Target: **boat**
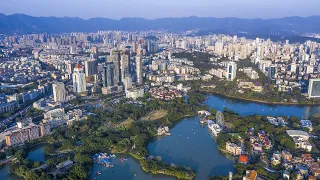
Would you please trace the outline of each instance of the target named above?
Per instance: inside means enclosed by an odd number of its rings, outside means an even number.
[[[109,157],[114,158],[117,156],[114,154],[110,154]]]
[[[129,160],[125,158],[120,158],[120,162],[123,162]]]
[[[103,174],[99,171],[98,171],[94,174],[96,175],[100,175]]]
[[[221,132],[221,128],[219,124],[214,123],[210,123],[209,125],[208,123],[208,128],[212,131],[215,136],[216,136]]]

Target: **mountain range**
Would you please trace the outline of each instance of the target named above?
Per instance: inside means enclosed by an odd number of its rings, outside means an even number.
[[[300,17],[290,17],[270,19],[252,19],[230,18],[197,17],[193,16],[180,18],[161,18],[152,20],[141,18],[124,18],[117,20],[106,18],[96,18],[86,19],[67,17],[35,17],[22,14],[18,14],[8,15],[0,14],[0,34],[16,34],[39,33],[57,33],[80,32],[95,32],[99,30],[121,30],[128,31],[151,30],[158,30],[162,29],[171,32],[178,32],[196,29],[203,32],[233,33],[235,34],[240,33],[250,35],[273,35],[294,36],[309,33],[320,33],[320,16]]]

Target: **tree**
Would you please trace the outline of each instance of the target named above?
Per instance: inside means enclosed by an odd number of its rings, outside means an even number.
[[[80,163],[82,165],[87,166],[91,166],[93,164],[93,160],[92,159],[89,155],[78,153],[74,156],[74,161]]]
[[[78,179],[83,180],[88,179],[89,174],[88,173],[88,172],[82,165],[78,164],[77,165],[76,164],[70,173],[69,177],[67,178],[70,179]]]
[[[304,127],[303,130],[309,133],[310,131],[311,130],[307,127]]]
[[[32,170],[27,172],[26,171],[25,180],[38,180],[39,178],[38,174],[34,171]]]
[[[241,126],[238,130],[239,132],[243,132],[243,133],[248,131],[248,128],[245,126]]]
[[[216,108],[211,108],[210,111],[211,114],[214,115],[217,113],[217,112]]]
[[[54,154],[55,152],[55,150],[52,144],[47,144],[44,148],[44,153],[47,155]]]
[[[2,160],[6,159],[6,153],[2,152],[0,152],[0,160]]]

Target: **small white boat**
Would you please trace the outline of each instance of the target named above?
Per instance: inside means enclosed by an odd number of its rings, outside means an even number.
[[[117,156],[115,154],[111,154],[109,155],[111,158],[115,158]]]

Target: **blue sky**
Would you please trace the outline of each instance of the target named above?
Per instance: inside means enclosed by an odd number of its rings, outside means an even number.
[[[234,0],[0,0],[0,13],[7,14],[21,13],[36,16],[53,16],[62,17],[66,16],[73,17],[89,18],[96,17],[103,17],[115,19],[119,19],[123,17],[141,17],[149,19],[164,17],[180,17],[193,16],[193,15],[201,17],[229,17],[252,18],[273,18],[291,16],[303,16],[320,15],[320,0]]]

